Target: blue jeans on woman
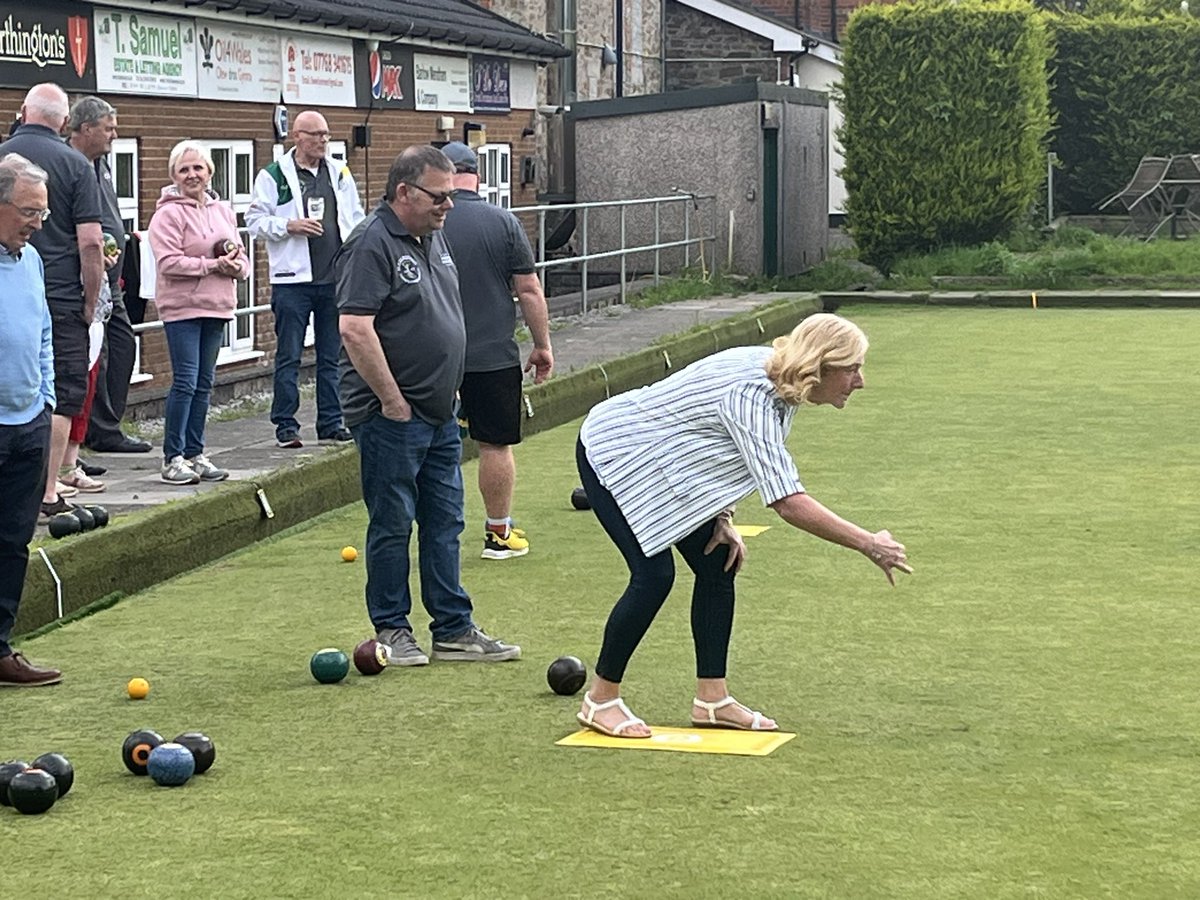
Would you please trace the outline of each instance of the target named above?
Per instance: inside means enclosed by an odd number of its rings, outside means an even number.
[[[168,462],[176,456],[193,457],[203,452],[205,427],[215,375],[216,362],[228,320],[205,317],[163,323],[173,372],[172,384],[166,400],[163,447],[164,459]]]
[[[472,602],[460,582],[460,536],[464,527],[464,491],[461,470],[461,440],[456,419],[435,426],[415,416],[407,422],[393,421],[378,413],[351,428],[359,452],[362,490],[369,515],[366,548],[366,600],[369,616],[376,629],[395,628],[412,629],[409,619],[411,608],[409,543],[414,520],[418,525],[418,556],[422,603],[432,619],[430,627],[434,641],[450,640],[472,626]]]
[[[270,416],[278,437],[299,432],[300,425],[295,417],[299,407],[299,371],[305,336],[310,316],[313,322],[316,358],[317,437],[329,437],[344,426],[338,391],[338,362],[341,346],[335,284],[277,284],[272,286],[271,305],[275,323],[276,346],[273,401]]]

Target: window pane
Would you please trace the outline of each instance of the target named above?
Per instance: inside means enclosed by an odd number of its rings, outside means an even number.
[[[251,193],[251,173],[250,156],[247,154],[237,154],[236,159],[236,180],[235,189],[237,194],[243,195]]]
[[[211,153],[214,165],[214,172],[211,182],[211,186],[223,200],[231,198],[230,185],[230,153],[228,149],[213,149]]]
[[[132,154],[118,153],[116,157],[116,169],[114,173],[114,182],[117,195],[121,198],[132,198],[134,194],[133,181],[134,159]]]

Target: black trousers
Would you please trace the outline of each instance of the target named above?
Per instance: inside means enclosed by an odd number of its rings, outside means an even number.
[[[100,367],[85,442],[89,447],[100,449],[119,444],[125,437],[120,427],[126,408],[130,383],[136,356],[136,339],[121,292],[114,291],[114,306],[112,315],[105,329],[105,336],[100,355]]]
[[[584,445],[577,440],[576,454],[578,470],[592,510],[621,553],[630,570],[630,582],[610,614],[605,629],[602,647],[596,666],[596,674],[609,681],[621,682],[628,662],[671,590],[676,573],[671,548],[648,558],[642,551],[633,532],[611,493],[603,487],[587,459]],[[717,522],[713,518],[674,545],[695,576],[691,610],[691,625],[698,678],[723,678],[726,674],[727,657],[734,613],[734,571],[726,572],[727,548],[719,547],[708,555],[703,554]]]
[[[0,425],[0,513],[0,657],[8,656],[11,651],[9,643],[24,585],[28,559],[28,545],[32,538],[36,525],[46,478],[49,452],[51,414],[48,407],[30,422],[22,425]]]

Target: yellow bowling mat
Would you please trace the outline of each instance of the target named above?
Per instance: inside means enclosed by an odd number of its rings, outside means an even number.
[[[766,756],[797,736],[793,733],[777,732],[754,732],[725,729],[695,728],[680,728],[651,726],[653,734],[648,738],[640,739],[608,737],[587,729],[581,730],[556,742],[558,746],[638,750],[652,750],[756,756]]]
[[[735,530],[744,538],[754,537],[760,535],[771,528],[771,526],[749,525],[734,525]]]

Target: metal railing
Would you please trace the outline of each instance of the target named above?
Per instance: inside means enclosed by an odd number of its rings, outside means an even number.
[[[698,262],[707,273],[715,270],[717,217],[716,198],[713,194],[694,194],[678,190],[673,195],[638,199],[515,207],[510,210],[519,217],[533,215],[537,218],[536,267],[545,292],[547,269],[580,264],[581,288],[581,312],[588,312],[589,264],[594,260],[620,258],[620,302],[625,303],[628,277],[627,262],[632,254],[654,252],[653,270],[654,284],[659,284],[662,274],[662,251],[677,248],[683,250],[683,269],[691,266],[692,248],[696,246]],[[565,215],[576,211],[578,215],[574,233],[578,235],[579,253],[546,259],[546,222],[548,214]],[[616,209],[618,220],[615,229],[618,247],[594,252],[590,245],[589,218],[595,212]],[[653,242],[628,246],[628,211],[650,207],[653,215]],[[682,206],[681,222],[676,223],[683,235],[677,239],[663,241],[663,209]],[[707,232],[693,235],[693,228],[704,228],[700,206],[701,201],[711,204]]]

